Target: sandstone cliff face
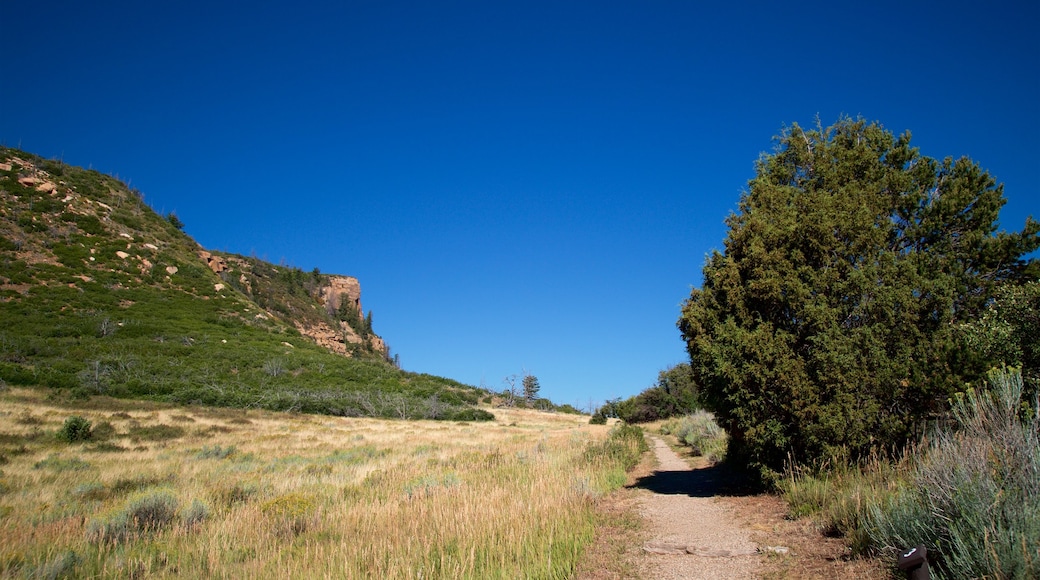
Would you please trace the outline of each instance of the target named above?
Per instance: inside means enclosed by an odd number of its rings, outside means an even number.
[[[375,334],[370,333],[365,337],[359,334],[355,327],[361,328],[364,322],[360,285],[358,279],[348,276],[328,275],[328,284],[318,288],[317,298],[321,305],[331,315],[338,313],[343,305],[347,305],[352,311],[357,313],[357,324],[353,325],[346,321],[340,321],[335,326],[324,321],[308,324],[298,321],[294,323],[299,331],[330,351],[349,356],[353,345],[368,348],[384,356],[388,353],[385,342]]]
[[[318,298],[327,311],[336,312],[344,303],[351,304],[361,318],[363,311],[360,296],[361,292],[359,282],[355,277],[334,275],[329,275],[329,284],[320,288]]]
[[[197,255],[213,272],[236,287],[267,310],[268,314],[289,321],[300,333],[330,351],[345,356],[354,356],[374,353],[387,357],[388,348],[383,340],[366,327],[361,300],[361,290],[359,280],[353,276],[305,274],[298,271],[293,275],[283,266],[276,267],[239,256],[215,253],[198,248]],[[286,284],[295,285],[296,289],[286,294]]]

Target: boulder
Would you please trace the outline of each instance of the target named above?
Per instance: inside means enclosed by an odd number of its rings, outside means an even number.
[[[209,252],[204,250],[199,250],[198,254],[201,259],[206,262],[209,268],[215,273],[221,273],[227,271],[229,268],[226,260],[220,256],[216,256]]]

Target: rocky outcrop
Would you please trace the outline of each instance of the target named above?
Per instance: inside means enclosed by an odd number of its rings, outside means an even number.
[[[339,321],[335,326],[326,322],[308,325],[297,320],[294,325],[302,335],[309,337],[321,346],[333,352],[349,356],[354,349],[355,344],[386,356],[387,347],[384,341],[374,333],[362,338],[351,324],[345,321]],[[343,305],[348,305],[352,311],[357,313],[357,322],[363,324],[364,320],[359,281],[355,277],[335,275],[329,275],[327,284],[320,287],[317,291],[317,299],[329,315],[337,315]]]
[[[207,265],[213,272],[219,274],[225,272],[229,269],[227,262],[224,258],[214,255],[206,250],[199,250],[198,255]]]
[[[363,310],[360,296],[361,292],[359,281],[355,277],[335,275],[328,275],[329,284],[319,289],[319,300],[329,313],[337,312],[343,304],[350,304],[357,311],[359,318],[363,316]]]

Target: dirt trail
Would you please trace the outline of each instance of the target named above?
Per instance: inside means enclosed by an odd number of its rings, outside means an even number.
[[[891,574],[882,559],[850,558],[850,552],[842,538],[823,536],[820,526],[809,518],[790,519],[785,502],[776,495],[753,492],[740,484],[740,479],[715,466],[692,468],[659,438],[648,434],[658,466],[652,468],[648,456],[638,465],[628,486],[602,499],[598,508],[601,519],[596,541],[587,552],[575,576],[579,580],[747,578],[769,578],[885,580]],[[694,458],[694,464],[707,462],[701,458]]]
[[[726,483],[716,468],[691,469],[661,438],[650,437],[659,466],[655,472],[636,483],[641,490],[638,497],[639,511],[648,523],[650,538],[642,547],[647,556],[642,559],[643,576],[662,580],[729,578],[756,578],[763,558],[751,537],[751,531],[741,525],[732,508],[716,495],[726,491]]]

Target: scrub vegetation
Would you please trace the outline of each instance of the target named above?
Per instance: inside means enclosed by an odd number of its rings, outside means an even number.
[[[935,570],[941,578],[1034,578],[1040,573],[1040,405],[1035,398],[1023,402],[1023,380],[1018,369],[1001,369],[991,372],[985,388],[969,391],[953,403],[954,425],[935,432],[929,440],[913,445],[895,461],[876,456],[857,466],[838,460],[814,469],[802,467],[791,470],[780,486],[795,516],[814,516],[829,532],[846,535],[856,553],[882,555],[894,561],[898,551],[924,544],[931,552]]]
[[[46,387],[54,400],[81,401],[100,395],[189,404],[257,408],[337,415],[456,420],[488,420],[492,415],[475,405],[489,393],[445,378],[401,371],[388,354],[374,349],[371,312],[365,319],[348,305],[330,312],[316,295],[329,278],[316,269],[306,273],[294,266],[277,266],[256,258],[220,254],[228,268],[218,274],[203,261],[201,248],[170,219],[162,217],[145,204],[141,194],[115,178],[8,148],[0,150],[0,385]],[[334,354],[300,334],[296,328],[324,322],[335,329],[342,320],[350,323],[362,342],[348,344],[348,356]]]

